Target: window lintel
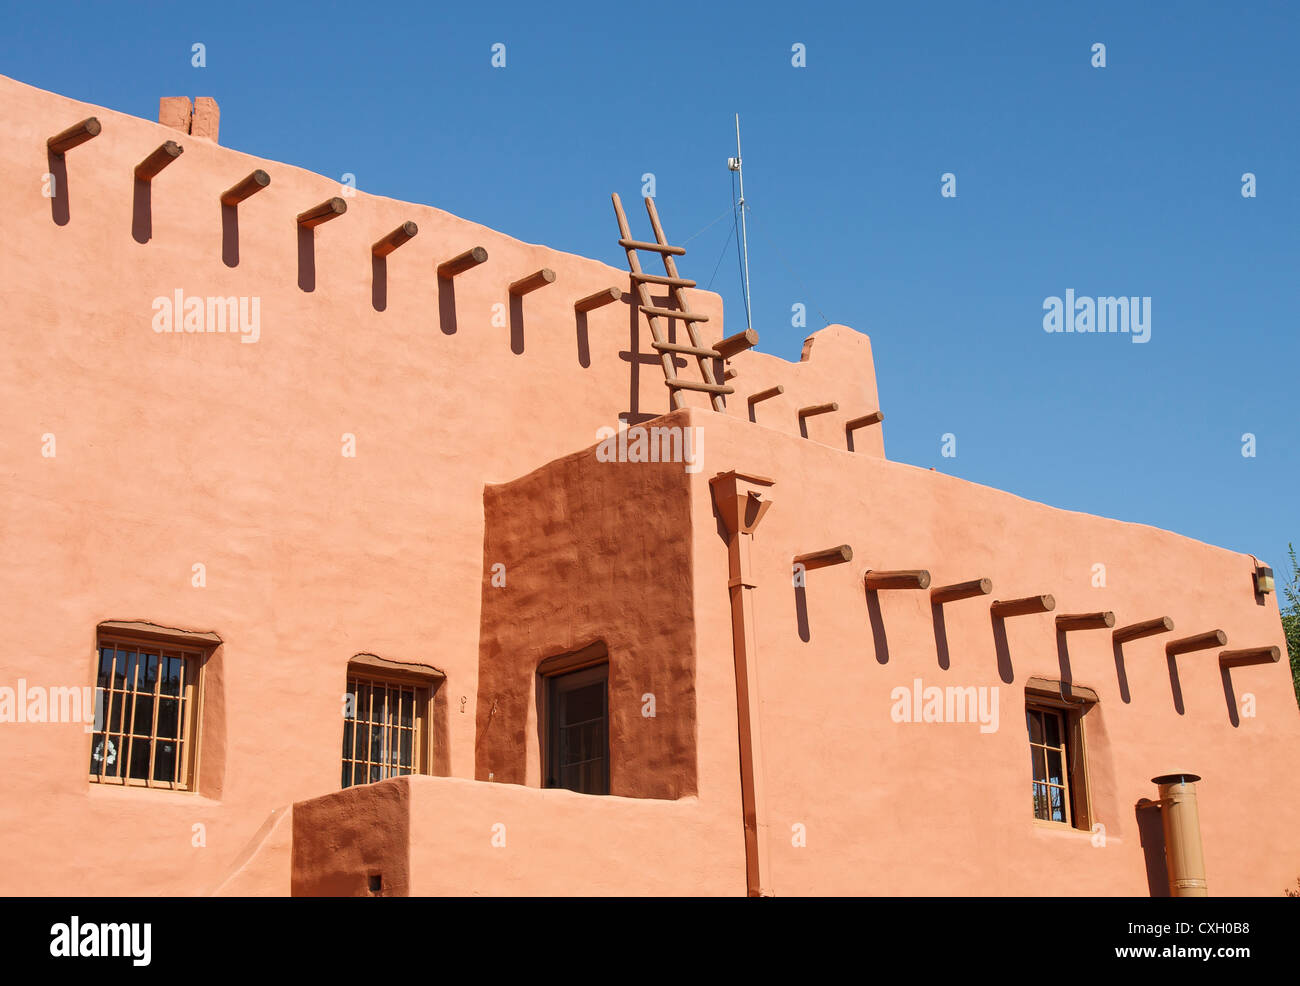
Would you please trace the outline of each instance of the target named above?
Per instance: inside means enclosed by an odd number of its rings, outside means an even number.
[[[211,632],[193,631],[167,627],[141,621],[105,621],[98,624],[97,629],[99,635],[108,636],[119,636],[174,645],[210,649],[224,642],[216,633]]]
[[[446,679],[445,673],[431,665],[412,662],[399,662],[383,658],[373,654],[362,653],[354,656],[348,662],[348,673],[373,673],[382,678],[397,678],[428,685],[435,685]]]
[[[1027,700],[1032,704],[1046,702],[1059,707],[1075,709],[1085,708],[1099,703],[1099,697],[1093,689],[1070,682],[1039,677],[1031,677],[1026,681],[1025,690]]]
[[[537,668],[537,674],[543,677],[548,677],[580,670],[608,662],[608,648],[604,641],[596,641],[577,650],[549,657],[540,662]]]

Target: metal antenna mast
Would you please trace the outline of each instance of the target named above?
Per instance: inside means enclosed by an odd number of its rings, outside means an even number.
[[[739,117],[737,112],[735,119],[736,123],[737,151],[736,157],[728,159],[728,169],[739,174],[739,201],[737,205],[740,210],[740,220],[742,243],[744,279],[744,293],[747,322],[746,329],[752,328],[752,322],[748,260],[747,237],[745,214],[745,198],[744,194]]]

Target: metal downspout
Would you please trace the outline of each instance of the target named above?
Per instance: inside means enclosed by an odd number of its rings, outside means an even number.
[[[750,568],[750,548],[754,531],[773,502],[762,497],[773,480],[732,471],[717,475],[710,483],[716,507],[727,531],[729,564],[728,590],[730,599],[735,670],[743,822],[748,896],[770,896],[770,889],[764,889],[763,878],[769,875],[767,834],[762,820],[766,817],[762,764],[753,595],[755,587]]]

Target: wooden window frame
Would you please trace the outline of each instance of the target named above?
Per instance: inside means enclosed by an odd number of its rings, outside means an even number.
[[[610,664],[605,644],[598,642],[574,652],[547,659],[538,666],[538,715],[539,733],[542,739],[541,758],[542,775],[541,786],[546,789],[573,790],[551,782],[558,777],[559,725],[555,712],[560,685],[563,681],[570,687],[582,687],[600,679],[605,685],[603,717],[605,721],[604,750],[606,792],[590,794],[601,798],[612,792],[612,745],[610,733],[612,722],[610,703]]]
[[[341,790],[398,777],[430,774],[433,762],[434,718],[434,695],[445,679],[441,672],[427,665],[403,664],[367,654],[355,656],[347,666],[346,693],[355,698],[363,685],[368,687],[369,702],[364,721],[357,718],[358,707],[351,718],[345,715],[340,746]],[[374,696],[376,687],[384,689],[384,701],[388,703],[390,690],[398,694],[398,721],[395,725],[391,717],[380,724],[382,732],[380,761],[371,761],[369,749],[358,750],[359,730],[356,723],[362,722],[371,729],[376,726]],[[390,763],[388,754],[395,744],[400,752],[400,733],[407,728],[400,725],[401,696],[407,692],[412,693],[412,750],[411,763],[405,773],[400,772],[409,765]],[[364,767],[365,780],[356,780],[357,766]],[[380,767],[380,777],[371,780],[372,767]],[[347,725],[352,724],[352,736],[349,750]],[[342,772],[349,769],[350,779],[345,784]]]
[[[1026,713],[1035,712],[1057,715],[1061,722],[1063,773],[1064,802],[1067,820],[1063,822],[1039,817],[1035,811],[1032,822],[1038,826],[1067,831],[1091,831],[1094,816],[1091,801],[1091,787],[1087,766],[1087,745],[1084,718],[1097,703],[1096,693],[1090,689],[1077,686],[1063,688],[1060,683],[1032,678],[1026,688]],[[1029,740],[1028,724],[1026,737],[1032,749],[1040,745]],[[1031,770],[1031,785],[1037,783],[1033,779]],[[1073,700],[1065,699],[1067,693]]]
[[[115,653],[108,688],[104,690],[101,730],[91,729],[87,779],[92,784],[197,793],[203,716],[204,673],[206,665],[221,640],[213,634],[188,632],[142,623],[109,622],[98,625],[92,681],[98,703],[99,679],[104,648],[111,646]],[[173,772],[174,780],[154,779],[158,742],[174,739],[158,735],[158,716],[161,705],[164,677],[162,662],[170,656],[182,659],[178,696],[177,768]],[[117,651],[158,657],[161,664],[151,693],[142,692],[139,688],[118,689],[112,676],[117,667]],[[98,736],[105,742],[118,741],[116,759],[122,773],[113,777],[104,772],[106,760],[101,762],[98,772],[92,769]],[[150,744],[150,758],[145,778],[129,777],[135,740],[147,738]],[[135,733],[136,703],[141,695],[152,698],[153,710],[148,737]],[[120,729],[111,730],[114,696],[122,696]],[[134,686],[140,679],[140,666],[137,661]]]

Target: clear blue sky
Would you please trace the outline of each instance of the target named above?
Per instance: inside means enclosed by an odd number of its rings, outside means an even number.
[[[153,119],[160,95],[213,95],[222,105],[221,143],[332,176],[353,173],[361,190],[434,205],[518,237],[623,265],[607,196],[637,200],[642,174],[651,171],[670,240],[684,241],[730,207],[734,112],[742,114],[755,324],[764,350],[797,360],[803,336],[830,319],[872,336],[889,458],[938,469],[1055,505],[1159,526],[1267,559],[1281,572],[1287,540],[1300,541],[1297,290],[1300,286],[1300,4],[1086,3],[822,5],[761,0],[724,13],[707,4],[109,4],[5,4],[0,72],[43,88]],[[1123,335],[1049,335],[1042,330],[1044,299],[1072,288],[1079,296],[1151,296],[1152,340],[1141,346]],[[744,318],[729,216],[692,240],[682,270],[705,285],[723,255],[713,287],[724,295],[731,332]],[[957,198],[940,197],[942,173],[957,175]],[[790,325],[795,302],[808,306],[807,330]],[[1257,175],[1257,198],[1242,198],[1242,173]],[[490,67],[493,43],[506,44],[506,68]],[[943,434],[957,435],[957,457],[940,457]],[[206,68],[191,67],[192,43],[206,44]],[[1090,66],[1095,42],[1106,44],[1106,68]],[[806,45],[806,68],[791,66],[793,44]],[[1245,432],[1256,435],[1257,456],[1242,457]]]

